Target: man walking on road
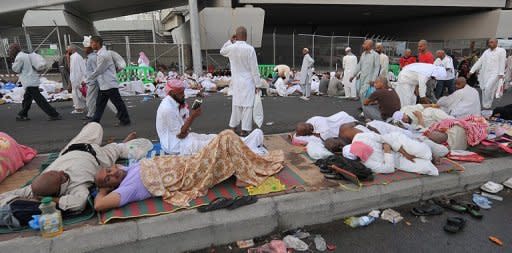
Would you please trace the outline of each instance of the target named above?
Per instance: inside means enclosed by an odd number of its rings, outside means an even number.
[[[310,96],[311,90],[311,78],[313,74],[313,65],[315,61],[314,60],[309,54],[309,49],[304,47],[303,52],[304,57],[300,73],[300,84],[305,95],[300,98],[304,100],[308,101]]]
[[[221,55],[229,58],[231,70],[232,111],[229,126],[230,128],[235,129],[241,124],[241,135],[246,137],[252,129],[254,99],[255,101],[256,86],[260,81],[260,77],[256,53],[254,47],[246,43],[247,37],[247,31],[245,27],[238,27],[235,35],[223,45],[220,51]]]
[[[9,49],[9,55],[11,59],[15,59],[12,65],[12,70],[17,73],[19,73],[19,81],[25,89],[25,91],[22,103],[22,109],[18,114],[16,121],[26,121],[30,120],[28,117],[28,111],[30,110],[33,100],[35,100],[38,106],[50,117],[49,120],[58,120],[62,119],[61,115],[53,108],[41,94],[39,90],[40,81],[39,79],[39,75],[36,70],[28,53],[22,52],[19,44],[12,44]]]
[[[98,96],[96,106],[96,110],[94,115],[92,121],[96,122],[100,122],[106,106],[109,99],[114,105],[118,112],[118,117],[122,126],[129,125],[131,123],[126,106],[122,99],[118,89],[119,85],[116,78],[116,69],[112,55],[103,45],[103,41],[101,37],[97,36],[93,36],[91,39],[91,48],[97,51],[97,67],[87,78],[86,83],[92,83],[96,80],[98,82],[100,90]]]
[[[496,39],[493,38],[488,41],[488,49],[483,53],[479,59],[473,66],[470,71],[469,75],[471,75],[478,71],[479,73],[480,86],[482,90],[482,107],[485,109],[491,109],[493,101],[498,85],[499,81],[504,78],[506,58],[506,53],[505,49],[498,47]]]

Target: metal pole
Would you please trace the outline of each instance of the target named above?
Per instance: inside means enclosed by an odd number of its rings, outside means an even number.
[[[62,45],[60,35],[59,29],[57,24],[54,19],[53,21],[56,27],[56,29],[58,40],[60,50],[59,51],[59,56],[62,56],[63,52],[62,49]]]
[[[156,62],[156,40],[155,27],[155,23],[154,12],[151,13],[152,17],[152,30],[153,48],[153,55],[154,65],[155,69],[157,69]]]
[[[208,49],[206,49],[205,52],[206,69],[206,72],[208,72],[209,64],[208,53]]]
[[[333,55],[333,40],[334,36],[332,32],[331,38],[330,53],[330,68],[332,68],[333,64],[332,65]]]
[[[131,61],[131,54],[130,43],[129,36],[125,36],[126,52],[126,61],[129,65]]]
[[[32,52],[32,45],[30,37],[28,33],[24,24],[22,24],[25,36],[27,47],[28,51]]]
[[[295,29],[292,34],[292,65],[294,69],[295,67]]]
[[[2,51],[5,55],[5,57],[3,57],[7,73],[8,74],[10,74],[10,72],[7,60],[8,55],[7,51],[7,47],[6,43],[3,42],[8,42],[0,37],[0,44],[2,48],[1,49]]]
[[[314,51],[315,45],[315,33],[317,32],[313,33],[312,40],[312,47],[311,49],[313,59],[315,56],[315,49]]]
[[[71,45],[70,41],[68,45],[68,35],[66,34],[62,35],[64,36],[63,41],[64,39],[64,47],[66,48],[70,45]]]
[[[191,42],[192,51],[193,65],[193,69],[195,73],[199,75],[202,72],[201,55],[200,34],[197,0],[188,0],[189,6],[190,20]]]
[[[273,35],[273,63],[275,66],[276,62],[276,42],[275,33],[276,29],[274,26]]]

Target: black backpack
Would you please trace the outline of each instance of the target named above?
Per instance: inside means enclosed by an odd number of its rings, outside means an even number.
[[[370,169],[365,166],[358,160],[351,160],[346,158],[341,155],[332,155],[325,159],[316,160],[315,164],[321,168],[328,169],[331,165],[335,165],[337,167],[347,171],[352,174],[356,176],[358,180],[363,181],[369,181],[373,180],[373,173]],[[345,179],[352,181],[351,177]],[[345,177],[346,175],[339,173]]]
[[[10,228],[20,228],[28,225],[28,222],[32,219],[32,215],[37,215],[41,214],[41,210],[39,208],[40,202],[38,201],[31,200],[15,199],[8,204],[4,206],[0,207],[0,226],[6,226]]]

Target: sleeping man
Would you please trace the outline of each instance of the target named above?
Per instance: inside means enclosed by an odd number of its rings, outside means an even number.
[[[99,170],[95,180],[99,190],[95,200],[95,210],[102,211],[123,206],[129,203],[146,199],[152,197],[161,197],[168,203],[182,207],[186,207],[191,200],[206,195],[208,189],[234,175],[237,179],[237,186],[244,187],[251,185],[258,186],[267,178],[279,172],[283,168],[284,156],[283,151],[271,151],[268,155],[260,156],[251,151],[247,145],[231,130],[225,130],[219,134],[199,152],[191,156],[158,156],[151,159],[142,159],[140,163],[127,168],[117,165]]]
[[[342,111],[328,117],[315,116],[309,119],[305,122],[301,122],[296,125],[295,134],[293,138],[294,143],[302,144],[304,145],[313,140],[320,140],[324,141],[330,138],[338,137],[339,133],[340,126],[349,123],[357,122],[357,120],[345,112]]]

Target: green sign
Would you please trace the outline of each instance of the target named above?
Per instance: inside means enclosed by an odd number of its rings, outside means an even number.
[[[57,55],[57,51],[56,49],[44,48],[40,48],[39,50],[39,54],[43,56],[55,56]]]

